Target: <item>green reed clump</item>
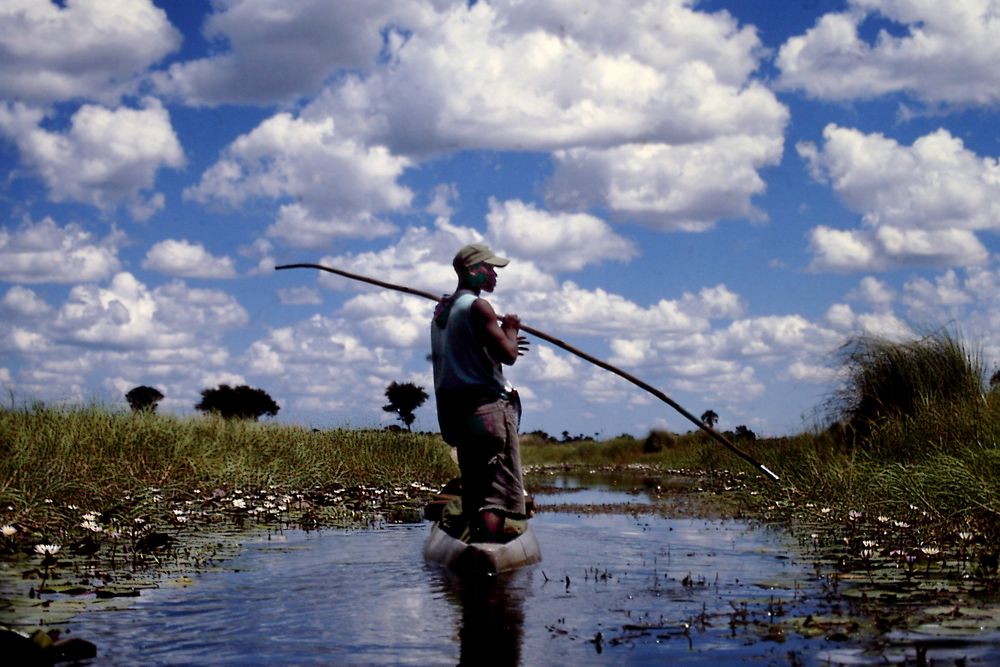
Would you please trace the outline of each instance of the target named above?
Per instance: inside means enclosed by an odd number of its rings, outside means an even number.
[[[1000,389],[984,390],[983,369],[978,354],[967,351],[961,342],[945,333],[918,340],[893,344],[871,338],[856,344],[846,357],[848,382],[837,400],[841,411],[832,415],[838,420],[826,429],[792,438],[763,440],[759,457],[781,477],[780,489],[761,480],[755,484],[762,502],[787,499],[830,509],[830,516],[883,516],[912,526],[909,530],[927,542],[946,541],[959,533],[974,535],[984,550],[1000,536]]]
[[[843,361],[848,380],[831,405],[835,419],[843,423],[859,443],[867,448],[878,447],[882,455],[891,458],[905,457],[914,451],[908,443],[872,437],[877,431],[898,421],[917,417],[923,412],[937,405],[973,403],[982,398],[984,367],[979,354],[968,350],[961,340],[946,330],[914,341],[894,342],[871,336],[861,336],[845,346]]]
[[[0,409],[0,505],[16,509],[4,512],[5,520],[40,525],[59,519],[67,506],[101,510],[129,498],[134,502],[151,487],[159,494],[189,493],[193,488],[220,489],[277,487],[297,490],[341,484],[402,485],[414,481],[432,484],[442,483],[457,473],[446,446],[438,437],[407,433],[345,430],[315,432],[304,428],[206,416],[184,418],[145,413],[122,413],[95,406],[56,408],[38,405],[19,409]]]

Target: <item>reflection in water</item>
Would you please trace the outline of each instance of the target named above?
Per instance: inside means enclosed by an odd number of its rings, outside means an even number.
[[[442,571],[448,598],[460,611],[460,624],[458,631],[460,642],[460,666],[490,665],[505,666],[520,666],[523,636],[525,592],[533,570],[529,568],[521,571],[494,576],[479,576],[461,577],[452,572]]]

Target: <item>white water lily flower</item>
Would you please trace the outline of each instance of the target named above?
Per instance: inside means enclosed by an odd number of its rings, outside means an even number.
[[[934,556],[940,554],[940,548],[931,546],[922,546],[921,550],[925,555],[930,556]]]
[[[9,525],[4,525],[0,527],[0,531],[4,537],[11,537],[18,532],[16,527]]]
[[[848,513],[848,518],[853,521],[859,520],[862,516],[862,512],[854,510],[850,510]]]
[[[96,533],[103,532],[103,528],[95,522],[90,520],[85,520],[79,525],[85,529]]]
[[[239,509],[245,509],[247,506],[246,501],[240,498],[237,498],[232,501],[233,506]]]
[[[95,512],[88,512],[83,514],[81,518],[85,521],[96,522],[98,519],[98,514]]]
[[[872,540],[863,540],[862,545],[867,548],[870,549],[876,548],[878,546],[876,541]]]
[[[958,533],[958,537],[963,541],[967,542],[971,541],[974,537],[973,533],[968,531],[963,531]]]
[[[34,547],[35,552],[42,555],[54,556],[56,554],[61,550],[61,546],[52,544],[39,544]]]
[[[881,523],[885,523],[890,522],[891,518],[885,515],[878,515],[877,520]]]

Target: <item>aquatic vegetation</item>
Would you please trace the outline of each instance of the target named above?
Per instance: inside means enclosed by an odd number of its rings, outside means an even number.
[[[855,443],[865,449],[888,445],[871,436],[883,425],[918,415],[929,404],[971,403],[981,399],[984,369],[980,354],[969,350],[956,335],[944,330],[913,341],[898,342],[867,335],[857,337],[844,346],[842,360],[848,381],[827,406],[855,437]],[[893,447],[887,452],[898,459],[919,449],[905,443],[898,443],[901,447]]]
[[[421,508],[439,487],[420,480],[386,487],[367,484],[345,485],[336,483],[288,492],[274,483],[262,488],[202,489],[165,493],[163,487],[149,487],[124,494],[118,503],[105,510],[81,512],[79,503],[52,506],[64,520],[46,525],[44,533],[18,530],[6,539],[21,538],[15,548],[5,551],[4,567],[0,569],[0,625],[51,624],[68,619],[94,601],[125,599],[138,596],[142,590],[212,567],[238,553],[241,544],[256,534],[275,535],[293,527],[302,529],[376,527],[391,523],[421,521]]]
[[[38,542],[84,520],[90,529],[114,519],[120,525],[128,524],[169,500],[199,495],[192,488],[216,494],[233,490],[232,501],[241,498],[234,490],[276,487],[300,492],[365,484],[381,488],[401,487],[414,481],[437,488],[457,472],[446,445],[437,437],[419,434],[356,430],[315,431],[298,427],[225,420],[207,416],[180,418],[147,413],[120,413],[95,406],[63,408],[32,406],[18,409],[0,408],[0,442],[4,442],[4,456],[0,457],[0,522],[17,527]],[[266,514],[273,507],[257,507]],[[96,521],[106,513],[109,520]]]
[[[76,612],[82,600],[130,597],[171,572],[195,572],[234,552],[249,531],[279,531],[289,528],[351,527],[420,520],[420,508],[457,469],[439,438],[417,434],[343,430],[327,432],[201,416],[183,419],[149,413],[117,413],[97,407],[57,408],[33,406],[23,409],[0,409],[0,435],[4,456],[0,457],[0,549],[6,567],[0,569],[0,623],[26,618],[37,624],[41,608],[50,623]]]

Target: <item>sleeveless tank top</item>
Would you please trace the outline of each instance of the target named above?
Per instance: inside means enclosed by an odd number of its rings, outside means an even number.
[[[492,359],[484,345],[477,340],[471,308],[478,297],[475,293],[462,290],[449,303],[440,307],[431,326],[432,359],[436,394],[444,395],[459,393],[466,398],[499,398],[507,387],[500,363]]]

